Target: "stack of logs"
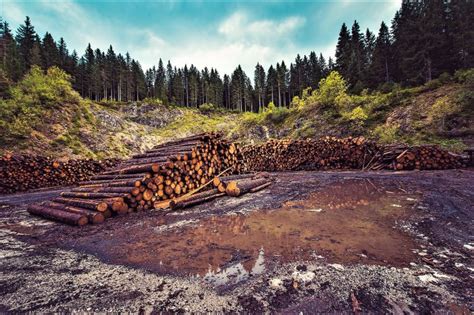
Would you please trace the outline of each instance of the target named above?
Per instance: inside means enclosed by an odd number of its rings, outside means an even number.
[[[160,208],[167,206],[172,199],[191,194],[204,185],[212,183],[214,177],[222,173],[238,173],[242,170],[238,159],[239,151],[236,145],[223,139],[219,134],[201,134],[159,145],[146,153],[136,155],[114,168],[95,176],[91,180],[80,182],[80,186],[69,192],[62,192],[61,197],[49,202],[29,207],[29,212],[55,220],[75,225],[82,225],[88,223],[98,223],[115,214],[121,214],[129,212]]]
[[[243,161],[247,171],[272,171],[305,170],[351,169],[368,170],[431,170],[467,167],[467,161],[465,157],[451,153],[436,146],[431,145],[421,146],[393,145],[382,146],[363,137],[350,137],[346,138],[325,137],[318,139],[294,140],[271,140],[259,145],[252,145],[242,148]]]
[[[176,210],[200,204],[226,195],[236,197],[249,193],[253,193],[261,190],[271,185],[272,181],[269,174],[265,173],[253,173],[249,174],[231,175],[222,177],[217,175],[212,181],[214,188],[202,192],[187,196],[184,196],[170,201],[169,206],[171,210]]]
[[[80,181],[86,180],[92,176],[101,172],[108,168],[117,165],[118,161],[114,160],[95,161],[90,159],[86,160],[71,160],[63,162],[49,157],[28,155],[18,155],[6,154],[0,158],[0,193],[12,193],[46,187],[75,184]]]
[[[360,169],[374,157],[379,152],[379,148],[375,142],[369,141],[363,137],[350,137],[346,138],[324,137],[319,139],[291,140],[270,140],[263,144],[246,146],[242,149],[243,161],[249,171],[276,171],[299,170],[317,170],[340,169]]]
[[[389,170],[436,170],[467,167],[467,163],[466,159],[459,155],[454,154],[433,145],[419,146],[389,145],[383,148],[374,160],[374,162],[367,166],[367,169],[374,170],[388,169]]]

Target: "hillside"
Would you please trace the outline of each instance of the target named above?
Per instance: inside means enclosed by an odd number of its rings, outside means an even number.
[[[72,89],[69,76],[57,68],[51,68],[46,75],[40,69],[34,68],[24,79],[10,89],[10,97],[0,101],[0,152],[45,154],[63,157],[125,157],[135,152],[144,151],[163,141],[205,131],[222,131],[230,138],[244,142],[257,142],[272,138],[288,137],[292,138],[313,137],[328,135],[346,136],[351,135],[362,135],[387,143],[399,142],[414,143],[436,143],[453,150],[459,150],[473,144],[474,93],[472,88],[474,75],[473,70],[461,72],[452,77],[446,75],[423,86],[405,89],[395,86],[385,93],[379,92],[372,93],[364,92],[359,95],[350,95],[342,78],[335,71],[321,82],[318,90],[306,90],[301,98],[295,96],[289,108],[278,108],[271,104],[260,113],[240,113],[217,109],[211,105],[203,105],[199,109],[164,105],[157,99],[146,99],[140,102],[93,102],[82,98]]]

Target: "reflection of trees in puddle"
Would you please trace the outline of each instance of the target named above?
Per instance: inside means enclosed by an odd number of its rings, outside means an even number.
[[[257,275],[262,274],[265,270],[265,265],[264,250],[265,249],[261,248],[255,262],[251,268],[246,267],[246,263],[239,262],[228,267],[222,269],[218,267],[215,271],[213,266],[209,265],[209,269],[207,273],[203,276],[204,280],[214,285],[234,284],[238,283],[247,279],[252,275]]]
[[[323,255],[331,261],[343,263],[388,263],[396,265],[406,265],[411,259],[413,243],[408,236],[393,228],[396,220],[404,218],[410,207],[405,194],[401,195],[396,186],[387,187],[378,182],[368,182],[364,180],[347,180],[341,183],[332,184],[310,195],[306,199],[286,202],[280,209],[255,211],[246,215],[238,214],[211,217],[200,221],[198,226],[190,226],[164,232],[156,237],[141,240],[126,246],[130,252],[128,259],[136,263],[144,263],[148,265],[153,261],[162,261],[161,269],[169,269],[187,274],[199,274],[210,282],[217,284],[242,281],[253,273],[257,273],[265,268],[265,264],[277,262],[282,263],[310,259],[315,255]],[[156,255],[151,255],[152,249]]]

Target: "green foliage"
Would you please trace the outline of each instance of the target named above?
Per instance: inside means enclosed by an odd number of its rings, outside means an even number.
[[[401,88],[399,84],[392,82],[386,82],[384,83],[378,87],[378,90],[382,93],[388,93],[392,92],[396,90],[400,90]]]
[[[451,101],[449,97],[445,96],[435,101],[428,114],[433,121],[440,123],[440,126],[443,130],[445,126],[445,121],[448,116],[454,114],[460,110],[460,106],[456,103]]]
[[[219,111],[218,107],[213,104],[209,103],[206,103],[199,106],[199,111],[204,114],[208,114]]]
[[[262,124],[269,123],[277,125],[282,124],[285,120],[290,114],[291,110],[285,107],[278,107],[271,101],[266,108],[265,106],[259,113],[253,113],[247,112],[242,115],[243,120],[244,124]]]
[[[375,128],[373,132],[375,136],[379,139],[380,142],[385,143],[392,143],[397,141],[398,137],[399,126],[397,125],[380,125]]]
[[[59,106],[65,103],[79,103],[81,98],[77,92],[73,90],[70,80],[72,79],[67,73],[57,67],[53,67],[49,68],[46,74],[37,66],[33,66],[28,74],[15,86],[11,90],[12,99],[20,104],[28,106],[40,106],[48,108]]]
[[[454,76],[456,81],[457,82],[462,84],[471,85],[469,86],[474,85],[474,68],[470,68],[472,69],[460,70],[456,71]]]
[[[362,122],[366,120],[369,117],[361,106],[358,106],[355,108],[349,113],[348,118],[350,120],[358,122]]]
[[[146,104],[158,106],[162,106],[163,105],[163,101],[161,99],[157,98],[153,98],[147,97],[140,103],[145,104]]]
[[[326,78],[321,80],[319,84],[319,89],[318,89],[312,93],[317,97],[320,104],[326,106],[330,106],[335,104],[338,97],[343,97],[347,92],[347,86],[346,82],[342,76],[337,72],[333,70]]]
[[[17,140],[28,139],[33,131],[44,122],[44,119],[51,119],[51,110],[62,108],[66,104],[72,104],[76,105],[80,103],[81,99],[78,93],[73,90],[70,81],[70,77],[68,74],[56,67],[51,67],[46,74],[37,66],[33,66],[29,73],[11,89],[11,99],[1,101],[0,108],[0,115],[1,141],[6,144],[15,143]],[[91,114],[85,108],[83,114],[90,120],[92,119]]]
[[[423,86],[428,90],[433,90],[438,88],[442,86],[443,84],[439,79],[435,79],[430,81],[429,81]]]
[[[443,84],[447,84],[451,82],[452,82],[453,78],[449,73],[445,72],[444,72],[439,76],[438,80]]]

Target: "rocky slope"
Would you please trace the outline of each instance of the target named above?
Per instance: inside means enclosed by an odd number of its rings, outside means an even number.
[[[164,141],[206,131],[221,131],[229,138],[244,143],[260,142],[272,138],[302,138],[329,135],[338,136],[361,135],[387,143],[400,142],[413,143],[435,143],[456,151],[473,145],[474,99],[472,85],[452,81],[408,89],[399,89],[386,93],[376,93],[358,96],[346,95],[346,112],[337,109],[337,105],[321,105],[323,101],[316,95],[317,91],[305,98],[294,100],[290,109],[271,106],[261,113],[239,113],[203,107],[202,109],[166,106],[155,100],[127,103],[93,102],[73,96],[63,100],[62,96],[52,105],[38,104],[32,113],[27,105],[19,105],[24,99],[0,101],[0,152],[27,153],[79,158],[84,157],[100,158],[111,157],[123,158],[152,147]],[[354,116],[359,107],[362,115]]]

